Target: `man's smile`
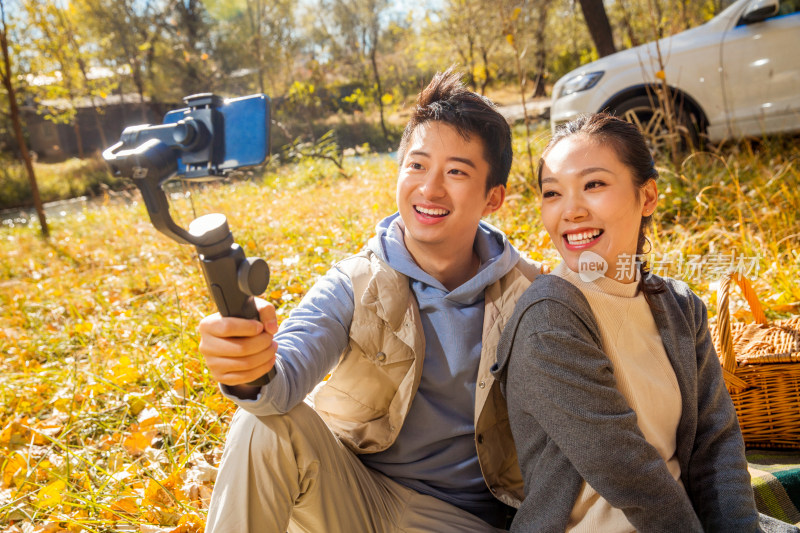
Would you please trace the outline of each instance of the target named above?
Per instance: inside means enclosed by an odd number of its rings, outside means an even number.
[[[433,208],[423,207],[419,205],[414,205],[414,208],[417,213],[427,216],[436,217],[442,217],[447,215],[451,212],[443,208]]]

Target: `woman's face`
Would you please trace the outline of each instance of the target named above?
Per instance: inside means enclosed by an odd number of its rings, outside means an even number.
[[[636,186],[630,169],[619,160],[614,149],[584,134],[575,134],[560,141],[545,155],[542,170],[542,219],[551,239],[569,268],[578,273],[597,272],[598,255],[606,264],[605,276],[624,282],[635,282],[635,257],[641,218],[654,212],[657,202],[657,188],[654,180],[650,180],[641,188]]]

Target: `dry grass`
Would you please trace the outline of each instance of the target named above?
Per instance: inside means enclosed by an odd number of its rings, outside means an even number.
[[[35,226],[5,226],[0,229],[0,484],[0,522],[4,531],[201,531],[232,405],[222,399],[196,353],[198,319],[213,311],[191,248],[176,244],[154,231],[141,204],[116,203],[110,197],[106,202],[51,221],[52,237],[47,243],[39,238]],[[372,234],[376,221],[394,210],[395,161],[385,157],[346,160],[348,179],[337,179],[335,169],[313,162],[282,168],[263,179],[194,189],[190,202],[178,187],[172,200],[176,217],[184,227],[196,213],[226,212],[235,236],[248,255],[266,258],[273,275],[267,294],[283,318],[312,283],[331,263],[359,249]],[[768,307],[791,311],[800,299],[800,191],[800,150],[790,139],[757,146],[734,145],[723,155],[697,155],[677,171],[663,169],[662,198],[653,247],[660,254],[711,258],[725,253],[756,258],[759,280],[756,284]],[[553,264],[557,257],[538,219],[538,204],[526,182],[527,168],[520,156],[510,179],[508,205],[492,219],[522,251]],[[713,276],[710,270],[686,280],[713,308]],[[537,153],[548,134],[539,130],[535,140]]]

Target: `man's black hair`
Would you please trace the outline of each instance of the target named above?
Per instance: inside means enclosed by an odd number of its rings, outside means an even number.
[[[507,121],[497,110],[495,105],[487,98],[469,90],[461,80],[461,75],[451,67],[444,72],[437,73],[427,87],[419,93],[415,109],[405,128],[398,150],[398,159],[402,163],[414,132],[418,126],[431,121],[436,121],[451,125],[464,139],[469,140],[472,135],[476,135],[482,140],[484,147],[484,156],[490,167],[486,185],[486,192],[498,185],[506,185],[511,166],[512,158],[511,132]]]

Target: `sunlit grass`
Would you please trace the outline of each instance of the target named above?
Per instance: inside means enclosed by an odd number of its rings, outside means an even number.
[[[39,239],[35,225],[0,229],[0,377],[0,473],[0,525],[12,522],[53,523],[77,531],[115,531],[147,524],[173,530],[184,517],[187,532],[200,529],[232,405],[221,397],[196,354],[196,325],[200,318],[213,311],[190,246],[179,245],[154,231],[141,204],[120,204],[110,201],[52,221],[50,242]],[[397,164],[386,157],[348,162],[351,179],[327,179],[335,170],[312,162],[281,169],[258,183],[245,181],[193,189],[189,199],[180,187],[171,190],[174,217],[183,227],[197,214],[221,210],[227,215],[236,239],[250,256],[267,258],[273,275],[266,296],[284,317],[314,280],[336,261],[358,250],[374,231],[375,221],[394,208],[393,182]]]
[[[51,219],[51,239],[43,242],[35,225],[0,227],[0,523],[18,532],[26,522],[51,531],[200,531],[233,405],[221,397],[196,352],[198,320],[213,310],[191,247],[177,244],[153,230],[142,204],[121,202],[111,197],[80,212]],[[226,213],[235,237],[248,256],[266,258],[273,275],[265,296],[284,318],[318,276],[338,260],[360,249],[374,232],[375,223],[394,210],[395,161],[383,156],[345,160],[347,178],[318,160],[272,170],[264,179],[170,189],[174,217],[184,227],[196,215],[214,211]],[[775,140],[758,146],[734,145],[717,154],[696,154],[678,169],[662,168],[661,199],[652,243],[656,256],[712,259],[728,254],[756,259],[759,292],[768,308],[794,312],[800,297],[800,191],[800,150],[792,141]],[[526,158],[518,156],[510,179],[507,205],[489,220],[507,233],[513,243],[532,257],[555,266],[558,258],[540,222]],[[685,278],[715,312],[713,293],[714,273],[710,267]],[[539,153],[548,136],[542,129],[536,133],[534,153]],[[675,277],[677,262],[664,267]]]

